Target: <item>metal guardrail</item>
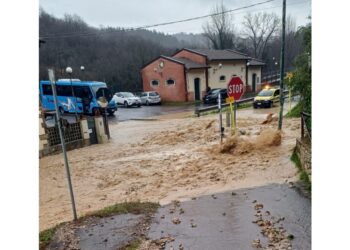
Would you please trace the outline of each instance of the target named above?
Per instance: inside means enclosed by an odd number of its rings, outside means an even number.
[[[306,124],[307,120],[311,118],[311,115],[305,112],[301,112],[301,138],[306,138],[305,134],[306,136],[307,134],[307,138],[310,139],[311,139],[311,132]],[[305,129],[306,127],[306,131]]]
[[[206,112],[218,109],[218,105],[214,105],[210,106],[201,108],[196,108],[195,111],[195,115],[197,115],[197,117],[200,117],[200,114]],[[255,97],[249,97],[251,98],[247,98],[240,100],[236,101],[237,105],[245,103],[253,102],[254,98]],[[288,93],[288,90],[285,90],[284,92],[283,90],[284,98],[287,98],[288,96],[284,94]],[[229,104],[227,103],[225,103],[220,106],[225,107],[229,106]]]

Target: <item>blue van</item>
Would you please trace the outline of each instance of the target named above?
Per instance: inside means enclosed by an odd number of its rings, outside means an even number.
[[[106,83],[102,82],[88,81],[81,81],[77,79],[63,79],[61,80],[57,80],[56,85],[57,98],[59,111],[62,113],[81,113],[97,115],[102,113],[106,108],[108,113],[111,115],[117,110],[117,105],[112,98],[113,96],[111,92],[107,87]],[[47,111],[54,111],[55,109],[52,88],[50,81],[40,81],[39,92],[40,92],[41,104],[44,112]]]

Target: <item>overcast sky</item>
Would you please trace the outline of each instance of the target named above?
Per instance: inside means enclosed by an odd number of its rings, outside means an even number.
[[[78,15],[89,25],[97,27],[104,26],[121,27],[128,28],[179,20],[199,16],[210,14],[216,3],[220,3],[222,0],[123,0],[39,0],[40,6],[47,12],[57,17],[61,18],[65,13]],[[307,18],[311,13],[311,0],[287,0],[287,15],[291,15],[295,18],[297,26],[307,24]],[[152,28],[151,29],[171,34],[180,32],[195,33],[202,33],[202,26],[209,18],[194,21]],[[282,11],[282,0],[275,0],[275,1],[247,9],[234,12],[234,21],[238,29],[244,15],[248,12],[255,13],[259,11],[274,12],[280,16]],[[223,0],[224,5],[229,9],[233,9],[256,3],[267,1],[265,0]]]

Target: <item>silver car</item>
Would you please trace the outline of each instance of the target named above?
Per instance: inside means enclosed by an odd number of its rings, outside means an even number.
[[[161,104],[161,98],[159,94],[157,92],[153,91],[148,91],[150,92],[142,92],[141,95],[141,103],[145,105],[156,104]]]

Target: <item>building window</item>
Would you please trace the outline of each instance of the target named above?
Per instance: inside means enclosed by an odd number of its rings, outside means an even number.
[[[175,80],[171,79],[168,79],[166,82],[167,85],[174,85],[175,84]]]
[[[238,75],[234,74],[233,73],[232,77],[236,77]]]
[[[159,80],[152,80],[151,82],[151,86],[156,87],[160,86],[159,85]]]
[[[219,79],[221,80],[219,81],[225,81],[226,79],[227,78],[223,75],[221,75]]]

